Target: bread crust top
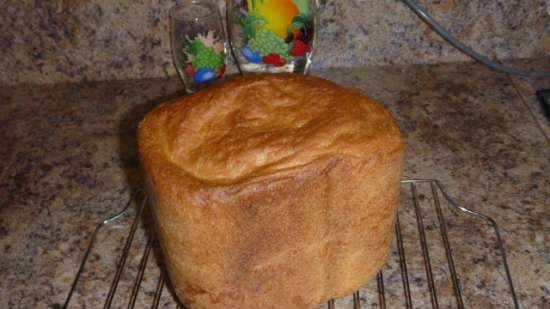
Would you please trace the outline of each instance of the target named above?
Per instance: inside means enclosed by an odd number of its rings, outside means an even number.
[[[195,94],[175,99],[157,107],[144,118],[139,127],[139,142],[142,159],[148,162],[164,162],[191,183],[215,186],[243,183],[300,170],[304,166],[329,156],[346,155],[360,157],[376,154],[381,155],[403,150],[404,137],[389,112],[366,95],[357,90],[345,87],[317,77],[292,74],[266,74],[240,77],[210,87]]]

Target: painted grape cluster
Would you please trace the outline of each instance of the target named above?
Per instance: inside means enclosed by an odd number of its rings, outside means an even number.
[[[223,76],[225,72],[225,67],[224,46],[222,41],[216,38],[213,31],[208,31],[206,35],[199,34],[193,39],[187,39],[188,43],[184,47],[182,52],[186,54],[187,62],[184,73],[188,76],[194,79],[197,84],[204,84]]]

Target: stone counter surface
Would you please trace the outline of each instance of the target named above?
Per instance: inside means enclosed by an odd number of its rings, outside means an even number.
[[[25,1],[9,0],[0,2],[0,73],[0,83],[12,84],[23,83],[50,83],[126,79],[160,78],[175,75],[170,50],[168,27],[168,9],[178,1],[170,0],[77,0]],[[318,69],[399,64],[419,64],[464,61],[469,59],[438,36],[400,1],[376,0],[325,0],[326,6],[321,11],[315,65]],[[419,0],[418,2],[452,33],[476,50],[497,59],[541,57],[550,53],[550,0],[498,1],[476,0],[461,1],[451,0]]]
[[[101,220],[121,209],[129,198],[131,191],[140,185],[135,131],[137,123],[145,113],[165,99],[181,93],[181,83],[175,78],[130,81],[0,87],[0,308],[61,308],[93,230]],[[429,66],[402,66],[316,71],[317,74],[347,85],[362,88],[392,111],[406,134],[408,147],[404,178],[438,178],[460,203],[481,211],[495,219],[500,226],[522,308],[548,308],[550,304],[550,252],[548,236],[550,217],[550,150],[545,119],[537,115],[531,89],[550,86],[550,79],[534,81],[512,78],[474,64],[448,64]],[[470,248],[494,249],[494,237],[482,227],[467,221],[453,223],[452,243],[457,255],[472,254],[472,258],[456,260],[466,286],[473,279],[479,282],[465,287],[468,308],[493,308],[493,301],[502,302],[502,308],[511,308],[506,288],[489,288],[493,275],[480,265],[486,262],[499,266],[499,260]],[[101,308],[112,273],[93,266],[85,276],[91,287],[79,290],[79,299],[72,308]],[[423,275],[413,275],[411,281],[419,286],[412,291],[416,308],[428,308]],[[93,265],[115,265],[117,257],[100,245],[91,257]],[[390,261],[385,279],[388,284],[400,281],[390,272],[399,268],[395,261]],[[417,249],[407,247],[411,272],[419,261]],[[443,308],[454,308],[443,290],[450,288],[442,283],[439,287]],[[368,287],[361,297],[371,308],[377,308],[371,291]],[[415,233],[404,213],[404,232],[408,238]],[[434,264],[445,259],[441,252],[433,251]],[[403,291],[388,289],[388,302]],[[549,64],[548,58],[529,63],[540,67]],[[447,275],[443,269],[436,272],[436,283]],[[156,281],[148,278],[143,286],[147,291]],[[140,255],[131,255],[131,262],[139,261]],[[113,234],[124,227],[113,227]]]

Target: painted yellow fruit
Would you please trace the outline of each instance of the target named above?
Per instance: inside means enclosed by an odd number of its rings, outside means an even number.
[[[267,22],[265,28],[271,30],[276,33],[279,37],[284,38],[287,36],[287,28],[292,23],[292,19],[299,14],[299,10],[292,0],[248,0],[248,7],[263,17]]]

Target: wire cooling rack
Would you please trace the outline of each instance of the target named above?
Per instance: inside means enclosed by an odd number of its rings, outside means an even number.
[[[342,299],[334,299],[318,307],[323,309],[404,308],[408,309],[419,308],[507,308],[520,309],[498,226],[494,220],[484,214],[458,205],[444,190],[438,180],[417,179],[401,181],[401,204],[395,225],[395,241],[392,248],[393,254],[385,267],[367,286]],[[101,222],[94,231],[64,304],[63,308],[153,308],[184,308],[175,298],[166,279],[154,235],[147,222],[147,198],[136,193],[121,212]]]

